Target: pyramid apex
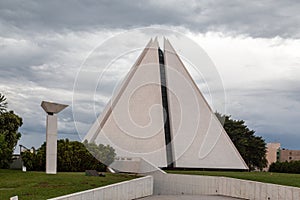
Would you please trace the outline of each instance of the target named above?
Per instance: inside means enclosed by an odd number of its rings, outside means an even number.
[[[151,46],[151,48],[157,48],[158,49],[159,48],[159,44],[157,36],[156,36]]]

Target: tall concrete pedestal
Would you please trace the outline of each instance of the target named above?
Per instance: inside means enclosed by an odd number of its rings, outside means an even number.
[[[56,114],[68,106],[68,105],[59,104],[57,103],[47,102],[43,101],[41,105],[43,109],[47,112],[46,129],[46,173],[49,174],[56,174],[57,172],[57,116],[53,114]]]
[[[57,116],[51,115],[47,115],[46,132],[46,173],[49,174],[56,174],[57,170]]]

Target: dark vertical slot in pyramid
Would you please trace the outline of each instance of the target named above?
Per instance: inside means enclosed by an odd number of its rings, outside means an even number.
[[[164,110],[163,114],[164,116],[164,128],[165,134],[166,152],[168,168],[172,168],[174,167],[173,160],[173,154],[171,142],[171,137],[170,126],[169,117],[168,100],[166,82],[166,75],[164,61],[164,55],[162,50],[160,49],[158,49],[159,58],[160,70],[161,89],[162,97],[162,103]]]

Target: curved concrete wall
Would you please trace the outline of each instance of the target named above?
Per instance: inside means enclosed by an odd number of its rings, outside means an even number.
[[[188,175],[166,174],[154,174],[154,194],[159,195],[183,195],[181,194],[190,195],[218,195],[234,197],[253,200],[300,200],[300,188],[263,183],[259,182],[236,179],[232,178],[220,177],[206,176]]]
[[[132,180],[114,184],[89,190],[84,191],[67,195],[54,198],[48,200],[113,200],[128,200],[135,199],[151,195],[153,194],[153,177],[151,176],[147,176],[145,177],[144,177]]]
[[[106,200],[111,199],[116,200],[121,199],[123,200],[136,199],[154,194],[155,195],[216,195],[233,197],[252,200],[300,200],[300,188],[250,181],[224,177],[203,176],[193,175],[164,174],[162,173],[152,173],[152,176],[148,176],[107,186],[85,191],[50,199],[51,200]]]

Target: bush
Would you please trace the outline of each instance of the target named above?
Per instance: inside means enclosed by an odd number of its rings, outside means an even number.
[[[109,146],[105,146],[101,144],[97,145],[93,143],[87,143],[87,140],[83,143],[76,141],[70,141],[68,139],[64,140],[58,140],[57,145],[57,171],[71,172],[75,172],[84,171],[88,169],[91,169],[99,171],[105,171],[106,169],[105,163],[107,166],[113,162],[115,156],[115,152],[113,148]],[[46,162],[46,143],[44,143],[37,151],[36,153],[31,153],[30,151],[26,151],[21,154],[24,165],[28,170],[41,171],[45,170]],[[92,154],[86,148],[93,149]],[[96,159],[96,155],[99,160],[99,156],[101,156],[100,161]],[[92,155],[94,153],[95,157]]]
[[[273,172],[286,173],[300,173],[300,161],[293,161],[289,162],[285,161],[287,162],[276,162],[271,164],[269,168],[269,172]]]

